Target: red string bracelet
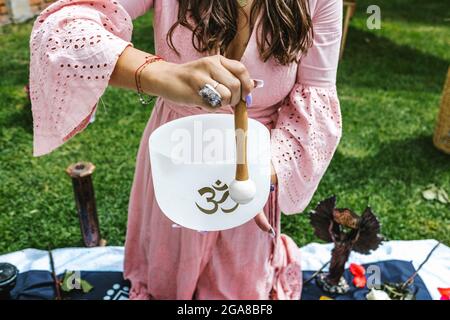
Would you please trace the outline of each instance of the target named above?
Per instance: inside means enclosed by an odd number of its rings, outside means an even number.
[[[142,89],[141,80],[141,75],[143,70],[150,64],[154,62],[163,60],[164,59],[156,55],[152,55],[154,56],[148,56],[145,58],[145,62],[136,69],[135,74],[135,80],[137,92],[138,93],[140,102],[144,105],[146,105],[150,104],[153,100],[153,98],[147,98],[144,96],[145,94]]]

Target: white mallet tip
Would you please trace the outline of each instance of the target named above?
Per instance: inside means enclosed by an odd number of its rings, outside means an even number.
[[[229,191],[230,196],[236,203],[241,204],[246,204],[253,200],[256,194],[256,188],[255,184],[252,180],[240,181],[235,180],[230,184]]]

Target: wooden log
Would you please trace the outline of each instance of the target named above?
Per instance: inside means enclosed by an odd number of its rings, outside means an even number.
[[[347,39],[348,32],[350,21],[355,12],[356,4],[354,0],[346,0],[348,1],[344,1],[344,7],[345,11],[343,27],[343,32],[341,42],[340,52],[340,56],[339,59],[342,59]]]
[[[442,151],[446,153],[450,154],[450,67],[449,67],[446,81],[443,92],[442,97],[439,114],[433,140],[435,146]]]
[[[66,170],[67,174],[72,178],[72,182],[77,210],[79,218],[83,242],[86,247],[94,247],[99,246],[101,239],[100,231],[95,199],[94,189],[92,181],[92,175],[96,167],[92,163],[86,162],[80,162],[70,165]]]

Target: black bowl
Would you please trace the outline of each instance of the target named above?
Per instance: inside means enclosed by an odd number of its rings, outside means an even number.
[[[0,263],[0,299],[8,299],[11,291],[15,286],[18,273],[18,269],[13,265],[8,263]]]

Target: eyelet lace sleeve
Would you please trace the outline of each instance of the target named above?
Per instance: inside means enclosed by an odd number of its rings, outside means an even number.
[[[342,24],[342,1],[329,0],[315,1],[316,7],[311,9],[313,13],[314,39],[314,45],[302,59],[299,65],[297,83],[279,109],[279,114],[275,129],[272,134],[272,161],[278,178],[279,188],[279,203],[282,211],[286,214],[292,214],[302,212],[308,205],[335,152],[341,136],[341,116],[339,102],[335,87],[335,83],[339,52]]]
[[[118,1],[110,0],[94,0],[90,1],[74,0],[61,0],[52,4],[39,15],[33,26],[30,42],[30,90],[34,127],[34,155],[39,156],[51,152],[86,127],[94,114],[98,100],[104,92],[119,56],[130,43],[132,31],[132,18],[142,14],[152,5],[151,1],[137,0],[125,1],[127,9]]]

